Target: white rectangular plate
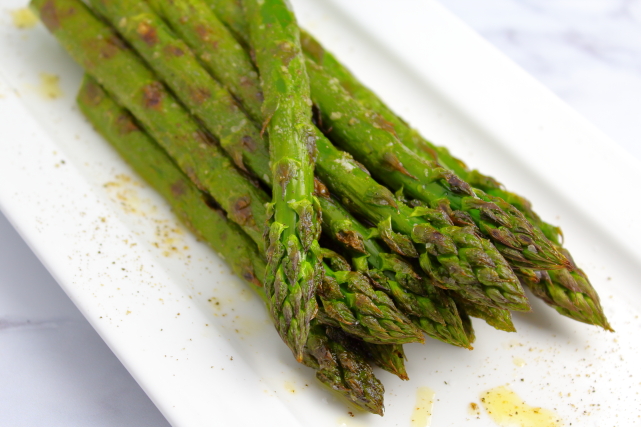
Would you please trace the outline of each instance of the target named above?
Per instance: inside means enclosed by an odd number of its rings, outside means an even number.
[[[386,387],[386,417],[358,413],[351,417],[347,408],[318,386],[311,370],[296,364],[273,330],[260,301],[232,275],[221,260],[177,223],[165,203],[145,185],[79,115],[74,100],[82,72],[40,24],[32,29],[16,29],[8,12],[25,6],[24,0],[3,0],[0,15],[0,207],[71,298],[174,426],[410,426],[418,387],[431,387],[436,393],[432,419],[434,426],[495,425],[482,408],[477,413],[469,409],[485,390],[508,383],[527,403],[555,411],[566,425],[631,425],[640,421],[641,364],[635,361],[640,353],[641,259],[637,243],[641,241],[639,189],[640,167],[597,130],[432,0],[293,1],[300,21],[384,99],[430,139],[448,147],[474,167],[490,172],[510,188],[529,196],[543,217],[563,227],[569,247],[601,295],[605,310],[616,332],[612,334],[563,318],[536,299],[533,313],[515,315],[516,334],[501,333],[475,320],[477,344],[471,352],[430,340],[426,345],[407,345],[409,381],[405,383],[384,372],[379,373]],[[49,100],[41,86],[41,72],[59,76],[63,96]]]

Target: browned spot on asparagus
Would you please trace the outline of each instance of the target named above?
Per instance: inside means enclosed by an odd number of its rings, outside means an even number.
[[[177,198],[185,194],[188,189],[186,185],[184,180],[176,180],[171,186],[171,193]]]
[[[165,53],[176,57],[183,56],[185,53],[180,47],[172,45],[166,45],[164,49]]]
[[[203,103],[207,100],[211,98],[211,94],[209,90],[204,88],[198,88],[194,90],[193,90],[190,95],[192,100],[196,103],[198,104],[202,104]]]
[[[229,212],[236,222],[242,226],[251,225],[254,221],[252,213],[251,204],[251,200],[248,196],[244,196],[236,200],[232,207],[231,211]]]
[[[148,23],[142,20],[138,25],[137,29],[136,29],[141,38],[148,46],[153,46],[159,42],[158,38],[156,28],[152,26]]]
[[[40,17],[42,21],[49,30],[53,32],[59,28],[60,24],[60,19],[58,15],[58,11],[56,7],[55,0],[49,0],[41,7],[40,12]]]
[[[161,106],[163,98],[163,88],[161,82],[153,82],[143,87],[143,98],[144,106],[148,108],[153,109],[159,110]]]
[[[135,131],[139,130],[138,126],[131,120],[131,116],[127,114],[123,114],[116,118],[116,124],[120,135],[125,135]]]

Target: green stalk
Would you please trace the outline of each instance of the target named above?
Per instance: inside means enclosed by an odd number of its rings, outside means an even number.
[[[424,138],[397,115],[372,91],[361,83],[334,55],[327,51],[308,33],[301,31],[301,43],[306,55],[320,65],[346,89],[363,107],[380,116],[379,123],[386,123],[386,127],[391,128],[400,141],[413,152],[427,161],[434,161],[448,168],[473,187],[484,191],[490,195],[499,197],[519,210],[531,224],[539,228],[560,252],[564,253],[570,262],[574,264],[569,253],[562,246],[562,234],[559,228],[543,221],[533,209],[529,201],[521,196],[506,190],[504,186],[493,178],[471,169],[461,160],[451,155],[447,148],[436,145]],[[538,296],[562,314],[583,322],[600,326],[607,330],[612,330],[600,305],[599,298],[587,277],[581,270],[574,265],[573,269],[560,269],[549,274],[541,272],[535,274],[517,270],[523,282]],[[220,8],[229,2],[224,0],[217,2]]]
[[[221,22],[223,22],[233,34],[237,40],[247,46],[249,45],[248,37],[249,31],[242,4],[242,0],[204,0],[207,4],[214,12]],[[303,35],[301,30],[301,43],[303,40]]]
[[[262,285],[266,265],[255,244],[237,225],[228,220],[223,212],[212,207],[207,198],[173,163],[166,153],[146,134],[137,126],[127,111],[117,105],[92,78],[86,75],[78,96],[78,104],[81,110],[98,131],[145,180],[168,201],[176,215],[200,238],[208,243],[230,266],[236,275],[244,279],[263,300],[267,301]],[[382,415],[384,389],[361,354],[350,348],[344,348],[341,344],[330,341],[325,327],[312,323],[313,334],[309,336],[304,352],[304,363],[317,371],[316,376],[324,384],[352,403],[365,410]],[[390,356],[391,363],[397,361]]]
[[[264,279],[265,263],[253,241],[238,226],[229,220],[224,212],[214,207],[215,203],[192,182],[173,162],[166,152],[155,143],[136,123],[131,115],[108,95],[92,77],[86,74],[76,100],[81,111],[99,133],[112,145],[131,167],[169,203],[175,213],[186,226],[200,238],[211,244],[218,254],[227,261],[234,273],[248,282],[261,297],[265,298],[262,283]]]
[[[379,226],[380,236],[395,252],[412,257],[421,257],[422,263],[428,274],[438,282],[440,286],[455,290],[464,297],[476,303],[524,311],[529,310],[529,306],[517,279],[505,261],[488,240],[479,238],[474,228],[455,226],[444,214],[434,210],[426,212],[432,219],[416,217],[417,211],[406,206],[401,206],[387,189],[376,182],[348,156],[336,148],[315,128],[318,154],[316,166],[317,174],[348,207]],[[267,170],[264,158],[251,160],[253,173],[269,184],[271,175]],[[244,154],[249,157],[265,156],[263,149]],[[260,104],[254,97],[241,100],[246,104]],[[438,231],[432,224],[440,223]],[[213,50],[207,51],[205,46],[206,53],[215,54]]]
[[[242,103],[248,114],[254,121],[262,122],[261,104],[263,96],[258,75],[244,47],[239,44],[225,25],[221,23],[213,12],[203,0],[147,0],[150,5],[193,50],[203,66],[239,100],[248,99],[253,99],[258,102]]]
[[[598,296],[589,281],[585,273],[575,265],[568,251],[564,253],[573,264],[573,270],[566,269],[551,271],[541,271],[523,270],[518,272],[520,280],[538,297],[554,308],[562,315],[584,323],[600,326],[606,330],[613,331],[603,312]]]
[[[273,181],[272,186],[273,215],[269,230],[268,269],[266,282],[273,315],[279,319],[279,333],[290,343],[300,361],[310,322],[317,309],[315,296],[322,274],[317,248],[320,231],[320,209],[313,195],[314,187],[314,164],[316,155],[314,126],[311,121],[311,102],[309,96],[309,84],[299,40],[298,28],[294,14],[285,0],[243,0],[249,26],[250,38],[261,80],[264,98],[262,109],[263,128],[267,130],[270,137],[269,150]]]
[[[264,166],[247,164],[258,157],[247,158],[243,152],[264,149],[267,153],[264,141],[258,130],[243,112],[227,89],[211,76],[201,63],[202,54],[197,59],[188,45],[175,34],[145,2],[128,0],[111,1],[107,0],[90,0],[91,4],[99,14],[105,17],[122,36],[140,55],[180,101],[199,119],[207,131],[217,139],[222,147],[230,154],[236,165],[243,169]],[[229,51],[222,55],[216,51],[208,56],[216,59],[225,68],[230,61],[236,61],[236,57],[244,52],[222,44],[220,48]],[[243,81],[247,80],[247,70],[239,70]],[[256,96],[249,87],[247,96]],[[196,46],[204,46],[202,39]],[[135,74],[140,74],[140,70],[135,70]],[[172,4],[164,1],[160,4]],[[237,80],[240,86],[240,76]]]
[[[256,216],[251,206],[261,206],[269,200],[258,188],[246,185],[247,178],[240,173],[225,154],[140,59],[119,37],[110,27],[96,17],[79,0],[34,0],[30,5],[60,43],[79,64],[117,99],[118,103],[128,109],[156,141],[168,152],[178,165],[200,189],[210,192],[228,213],[229,217],[256,241],[262,240],[263,225],[266,221],[266,215]]]

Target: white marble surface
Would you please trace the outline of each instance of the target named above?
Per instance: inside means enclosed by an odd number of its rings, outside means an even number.
[[[0,426],[162,426],[168,424],[120,363],[62,291],[4,217],[0,215],[0,356]],[[641,160],[641,121],[636,117],[641,111],[641,0],[484,0],[473,2],[466,0],[439,0],[446,6],[512,59]]]
[[[169,424],[42,265],[2,214],[0,215],[0,425],[18,427],[37,426],[58,427],[88,426],[103,427],[120,426],[161,427]]]
[[[438,0],[495,46],[626,149],[637,158],[641,159],[641,61],[641,0]]]

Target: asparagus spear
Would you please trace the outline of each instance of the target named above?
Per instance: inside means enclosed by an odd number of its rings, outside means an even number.
[[[417,257],[421,254],[424,268],[442,286],[457,290],[462,296],[481,304],[527,311],[529,307],[518,281],[505,261],[488,241],[479,238],[475,230],[468,227],[457,227],[439,212],[430,211],[430,215],[438,217],[442,224],[437,231],[428,220],[413,216],[417,212],[405,206],[399,206],[389,191],[359,169],[352,172],[355,163],[339,151],[316,130],[317,146],[319,153],[317,160],[317,173],[343,201],[373,222],[380,225],[382,238],[395,250],[404,255]],[[268,172],[264,160],[253,159],[250,163],[256,166],[251,170],[268,184],[271,176]],[[262,149],[251,153],[245,152],[247,158],[265,156]],[[259,103],[255,98],[244,98],[243,104]],[[216,53],[205,44],[204,52],[212,55]],[[221,39],[225,34],[220,33],[221,43],[229,43]],[[392,228],[392,224],[395,231],[400,231],[401,235],[397,235]],[[412,236],[419,245],[415,247]],[[427,242],[429,250],[424,246]]]
[[[301,43],[306,55],[320,65],[333,77],[358,101],[367,109],[380,116],[379,122],[387,123],[401,142],[416,154],[429,161],[436,161],[451,170],[473,187],[480,189],[491,195],[499,197],[514,206],[556,246],[574,266],[572,269],[561,269],[551,274],[519,271],[522,281],[548,304],[556,308],[559,313],[583,322],[600,326],[607,330],[612,330],[600,305],[598,296],[584,273],[576,267],[569,253],[562,246],[562,234],[560,229],[542,220],[532,207],[529,201],[523,197],[506,190],[503,185],[491,177],[484,175],[478,171],[469,169],[463,161],[451,155],[447,148],[435,145],[423,137],[398,116],[373,92],[365,86],[343,65],[338,61],[334,55],[327,51],[309,34],[301,30]],[[229,2],[225,0],[216,3],[218,8],[222,7]],[[224,10],[233,10],[232,6],[227,6]]]
[[[383,369],[397,376],[403,380],[410,380],[405,368],[405,360],[407,360],[402,345],[397,344],[387,345],[379,345],[363,342],[363,346],[367,359]]]
[[[390,110],[375,94],[360,83],[332,54],[328,52],[308,33],[301,31],[301,42],[306,54],[317,63],[323,65],[328,73],[339,80],[340,84],[364,106],[382,117],[378,122],[388,128],[391,126],[401,142],[417,154],[427,160],[440,162],[474,187],[485,191],[491,195],[500,197],[520,210],[531,223],[541,229],[546,236],[561,250],[559,229],[541,220],[526,199],[507,191],[495,180],[476,171],[470,171],[462,161],[452,156],[446,148],[435,146],[420,136],[418,132],[411,128]],[[583,272],[567,270],[566,273],[549,275],[545,273],[533,274],[521,271],[522,282],[541,295],[540,289],[547,289],[544,300],[562,314],[570,313],[569,317],[580,316],[584,322],[599,325],[611,331],[602,309],[597,295]],[[237,34],[243,34],[244,22],[239,6],[232,1],[222,0],[211,4],[235,29]],[[223,35],[215,39],[213,43],[228,43],[231,47],[229,35],[221,31]],[[240,157],[240,149],[233,153],[235,159]],[[236,74],[242,76],[244,71],[242,67]],[[216,57],[227,56],[206,54],[207,57]],[[201,25],[206,25],[207,20],[201,20]],[[193,25],[184,25],[184,20],[183,27],[193,28]],[[242,61],[234,61],[233,64],[242,64]],[[565,280],[554,280],[560,276]],[[197,49],[198,43],[191,46]]]
[[[323,184],[317,180],[317,193],[323,212],[323,228],[331,238],[340,243],[353,254],[353,262],[357,270],[367,275],[379,287],[391,296],[394,301],[405,313],[409,314],[415,325],[429,336],[457,346],[470,348],[470,344],[464,330],[454,302],[445,292],[434,286],[432,282],[416,273],[414,269],[407,261],[393,254],[386,253],[378,243],[370,237],[373,232],[362,225],[341,206],[331,199]]]
[[[309,83],[300,46],[298,28],[294,14],[285,0],[244,0],[243,3],[249,24],[250,39],[260,73],[264,99],[262,107],[263,128],[267,130],[270,136],[269,150],[273,181],[272,185],[273,217],[269,230],[268,273],[266,284],[271,300],[272,313],[281,320],[279,330],[282,336],[292,343],[293,348],[302,349],[308,330],[309,322],[316,312],[316,300],[314,296],[322,273],[315,249],[320,232],[320,209],[313,195],[314,165],[316,155],[314,126],[311,121],[311,101],[309,97]],[[299,349],[298,358],[302,356]]]
[[[104,23],[95,18],[85,6],[77,0],[36,0],[32,4],[37,12],[41,12],[43,20],[74,58],[86,67],[87,71],[112,93],[121,105],[127,107],[152,137],[163,146],[181,169],[202,189],[208,191],[228,214],[231,220],[239,224],[258,246],[261,253],[266,251],[259,224],[265,224],[267,216],[266,203],[269,199],[263,190],[257,187],[237,170],[216,144],[204,139],[203,133],[191,117],[141,62]],[[405,329],[411,331],[412,341],[421,341],[420,333],[409,324]],[[127,73],[127,79],[118,78],[124,69]],[[358,312],[359,307],[352,304],[347,306]],[[366,334],[368,329],[360,328],[361,334]],[[393,332],[399,336],[397,324]],[[402,342],[406,342],[410,337],[404,336]]]
[[[456,291],[464,298],[479,304],[521,311],[529,311],[529,305],[518,280],[505,260],[488,240],[481,238],[473,226],[455,226],[449,217],[440,209],[411,208],[398,201],[391,192],[374,181],[349,155],[337,149],[325,138],[316,141],[320,153],[316,172],[333,194],[346,204],[349,209],[357,212],[378,226],[379,234],[391,248],[404,256],[419,257],[422,269],[441,286]]]
[[[509,311],[481,305],[473,304],[461,298],[455,297],[457,307],[461,308],[467,315],[482,319],[489,325],[496,329],[508,332],[517,332],[512,322],[511,315]]]
[[[361,408],[378,415],[383,415],[383,399],[384,387],[374,375],[370,366],[360,354],[346,347],[343,342],[330,339],[328,332],[333,331],[331,327],[320,325],[314,321],[311,326],[309,336],[304,351],[304,364],[317,370],[317,378],[325,385]]]
[[[600,304],[598,296],[588,280],[584,272],[576,266],[568,251],[565,256],[573,263],[573,270],[564,269],[553,271],[538,271],[524,270],[519,272],[519,277],[524,284],[530,288],[535,295],[554,308],[562,315],[584,323],[600,326],[609,331],[613,330],[604,314]]]
[[[206,242],[227,261],[235,274],[242,278],[266,301],[266,297],[262,285],[264,277],[265,263],[256,246],[238,226],[227,219],[224,213],[212,207],[206,197],[174,164],[164,151],[137,126],[128,112],[116,104],[91,77],[86,76],[77,98],[80,109],[94,126],[141,176],[169,202],[176,215],[197,235]],[[365,410],[382,415],[384,388],[356,348],[346,348],[329,340],[327,332],[322,326],[314,324],[305,348],[304,363],[317,371],[317,379],[344,398]],[[398,362],[394,357],[389,357],[387,363]],[[395,346],[387,351],[395,351]]]
[[[367,359],[383,369],[398,376],[401,380],[409,380],[407,375],[404,364],[406,357],[401,345],[375,345],[352,339],[350,336],[340,329],[328,327],[327,334],[331,341],[340,343],[346,348],[351,350],[359,354],[365,354]]]

